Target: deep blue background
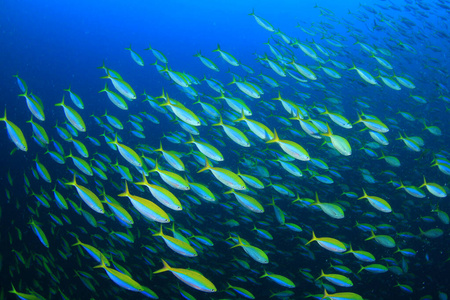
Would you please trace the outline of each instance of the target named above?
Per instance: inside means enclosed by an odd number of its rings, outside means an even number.
[[[172,69],[186,72],[200,78],[204,76],[217,78],[225,84],[232,81],[227,69],[245,76],[241,68],[231,67],[212,51],[220,44],[221,48],[255,70],[292,84],[293,80],[280,78],[269,69],[263,69],[255,59],[255,54],[271,53],[265,43],[272,34],[259,26],[249,14],[252,10],[288,35],[303,41],[312,41],[311,37],[295,27],[299,24],[307,28],[326,22],[335,26],[329,34],[345,36],[345,47],[336,59],[350,66],[353,61],[376,76],[377,62],[362,52],[351,35],[355,29],[361,29],[365,43],[386,47],[392,46],[393,57],[387,58],[401,75],[411,76],[417,87],[412,93],[426,97],[429,103],[422,106],[408,100],[410,91],[404,88],[398,93],[384,86],[380,88],[364,85],[355,71],[338,70],[344,77],[336,82],[342,86],[327,85],[327,89],[342,96],[342,110],[349,119],[356,122],[356,97],[368,97],[372,113],[384,119],[391,118],[399,122],[398,126],[393,126],[389,138],[393,142],[388,151],[400,158],[404,164],[397,172],[401,178],[420,186],[423,175],[443,185],[448,184],[448,177],[429,167],[432,154],[416,161],[417,155],[406,150],[401,142],[395,140],[399,131],[424,137],[427,147],[433,151],[448,150],[449,141],[447,105],[438,98],[442,92],[438,84],[449,87],[447,50],[449,46],[448,39],[436,34],[436,30],[448,32],[447,14],[442,10],[425,11],[412,4],[413,9],[382,11],[374,3],[389,5],[389,1],[364,1],[365,5],[374,7],[398,22],[405,18],[416,24],[413,28],[404,32],[385,31],[371,32],[374,16],[360,7],[358,1],[317,1],[319,5],[333,11],[336,19],[346,18],[356,25],[352,28],[326,20],[314,6],[316,1],[55,1],[5,1],[0,1],[0,112],[6,106],[8,110],[8,118],[22,128],[28,140],[30,152],[15,154],[11,160],[9,154],[13,145],[8,140],[4,125],[0,123],[0,155],[2,187],[6,185],[6,170],[10,168],[19,187],[22,181],[21,175],[32,166],[35,153],[42,150],[31,141],[31,128],[26,122],[30,115],[23,98],[16,97],[20,91],[12,75],[17,74],[25,80],[32,91],[42,98],[47,116],[46,128],[53,137],[57,133],[51,128],[55,119],[63,120],[62,109],[53,107],[69,86],[83,98],[86,109],[79,112],[88,123],[88,134],[96,136],[102,132],[89,117],[92,113],[103,114],[105,107],[114,115],[127,119],[128,114],[150,109],[147,104],[131,103],[129,112],[119,111],[98,91],[104,87],[103,71],[96,69],[104,63],[109,67],[120,72],[139,94],[144,91],[154,96],[160,95],[162,87],[185,102],[186,98],[150,66],[141,67],[133,62],[128,51],[124,50],[129,45],[143,57],[145,64],[153,63],[155,59],[151,52],[142,50],[150,45],[165,54]],[[414,284],[415,295],[433,294],[449,285],[444,275],[447,269],[445,263],[438,271],[436,265],[448,257],[448,225],[445,226],[445,238],[437,241],[415,240],[401,245],[416,249],[419,253],[417,260],[410,259],[411,272],[402,283]],[[420,219],[421,215],[428,215],[437,202],[434,198],[403,204],[398,192],[384,182],[376,192],[388,198],[394,208],[406,213],[406,220],[398,222],[400,229],[418,234],[418,226],[424,226]],[[367,168],[378,175],[388,167],[365,157],[354,148],[355,154],[347,162],[354,172],[343,173],[346,177],[338,183],[350,185],[352,191],[360,193],[361,182],[358,168]],[[396,277],[368,277],[368,281],[358,281],[359,293],[370,298],[388,297],[392,292],[399,297],[406,296],[398,290],[384,289],[394,285]],[[20,213],[9,214],[17,199],[4,208],[1,240],[3,245],[9,244],[6,238],[17,223],[26,231],[30,214],[23,204]],[[441,128],[445,135],[437,138],[424,131],[420,122],[410,123],[395,113],[399,110],[408,111]],[[279,241],[278,263],[283,266],[289,265],[288,258],[297,262],[294,242],[289,239]],[[157,146],[163,133],[180,128],[156,126],[146,132],[146,144]],[[379,246],[362,242],[362,237],[345,231],[346,241],[354,239],[379,257],[393,254]],[[316,261],[328,265],[329,253],[320,252],[319,246],[313,245],[312,249],[319,258],[313,262],[300,257],[303,267],[315,267]],[[308,188],[330,194],[326,202],[332,201],[341,186],[323,187],[310,179]],[[221,68],[220,74],[209,70],[194,56],[199,50]],[[350,212],[345,224],[350,229],[369,207],[367,203],[358,202],[364,209]],[[297,90],[313,94],[308,106],[322,102],[325,90],[300,88],[296,83]],[[401,41],[412,43],[418,53],[413,54],[395,47]],[[240,252],[229,252],[229,245],[218,244],[214,251],[230,256]],[[348,14],[349,10],[367,15],[369,21],[361,23]],[[8,289],[11,279],[4,261],[2,275]],[[237,157],[227,158],[226,166],[236,171]],[[354,132],[363,127],[360,123],[351,134],[335,126],[337,133],[361,137]],[[310,141],[306,144],[311,152],[323,154],[317,145]],[[205,205],[196,213],[207,215],[217,211]],[[258,106],[253,102],[254,118],[263,121]],[[52,172],[55,177],[69,178],[62,168]],[[263,99],[276,97],[275,89],[269,89]],[[204,83],[198,90],[216,96]],[[319,44],[332,48],[318,35],[313,38]],[[220,264],[213,257],[203,256],[204,262]],[[306,58],[301,51],[294,50],[300,61]],[[316,71],[327,84],[331,82],[322,72]],[[449,212],[448,203],[443,202],[439,208]],[[130,145],[137,145],[140,141],[130,136]],[[196,178],[211,179],[210,174],[199,174]],[[365,222],[380,223],[386,219],[374,220],[365,218]],[[39,243],[29,231],[27,239]],[[354,259],[350,268],[358,270],[358,265]],[[299,277],[296,269],[289,269],[289,273]],[[395,3],[399,8],[411,1]],[[271,128],[279,125],[266,119]],[[35,201],[30,197],[24,197],[20,201]],[[422,211],[415,211],[414,206],[427,208]],[[256,293],[257,289],[249,283],[248,288]],[[329,157],[319,157],[327,160],[331,164],[335,162]],[[440,48],[441,52],[431,50],[430,46]],[[317,291],[311,284],[307,291]],[[287,205],[282,208],[288,212],[291,207]],[[308,214],[300,217],[316,219]],[[425,19],[418,12],[429,14]],[[170,277],[172,287],[176,279]],[[312,60],[306,60],[308,64],[315,64]],[[187,151],[188,147],[176,150]],[[265,148],[260,142],[257,147]],[[52,162],[45,156],[44,161]]]

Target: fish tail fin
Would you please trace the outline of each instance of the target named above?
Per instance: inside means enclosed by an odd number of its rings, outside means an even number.
[[[279,101],[284,100],[281,96],[280,90],[278,90],[278,97],[274,98],[271,99],[274,100],[281,100]]]
[[[160,144],[159,148],[158,148],[153,151],[163,152],[163,149],[161,140],[160,139]]]
[[[327,131],[326,133],[322,133],[320,134],[324,136],[331,137],[333,134],[331,128],[330,128],[328,123],[326,124],[327,126]]]
[[[396,140],[403,140],[404,139],[402,135],[401,136],[401,132],[399,132],[399,138],[396,138]]]
[[[199,173],[203,172],[210,169],[211,169],[211,167],[209,163],[208,159],[205,159],[206,165],[205,163],[205,167],[196,172]]]
[[[158,162],[159,161],[155,160],[155,168],[152,169],[148,171],[148,173],[157,172],[159,169]]]
[[[69,182],[66,182],[65,185],[76,186],[77,185],[76,180],[76,176],[74,173],[73,181]]]
[[[316,281],[321,278],[325,275],[322,269],[321,271],[321,275],[314,280]]]
[[[359,197],[358,200],[367,198],[368,196],[363,187],[362,191],[363,189],[363,196]]]
[[[195,140],[193,136],[191,135],[193,134],[190,134],[190,138],[189,141],[185,142],[186,144],[190,144],[195,143]]]
[[[319,193],[315,192],[316,203],[320,203],[319,199],[318,194]]]
[[[152,235],[153,236],[164,236],[162,224],[161,224],[159,232]]]
[[[60,103],[56,103],[55,106],[64,106],[64,101],[65,95],[63,95],[62,100]]]
[[[105,92],[109,91],[108,90],[108,85],[109,84],[105,83],[105,88],[99,91],[98,93]]]
[[[224,125],[223,120],[221,114],[220,117],[219,123],[212,124],[212,126],[220,126]]]
[[[264,274],[258,278],[263,278],[268,276],[268,274],[266,270],[264,268]]]
[[[312,231],[312,239],[305,244],[306,245],[307,245],[312,242],[316,240],[317,238],[315,235],[314,231]]]
[[[171,268],[167,263],[167,262],[162,259],[161,259],[163,263],[163,268],[162,268],[158,270],[153,272],[153,274],[161,273],[166,271],[170,271],[171,269]]]
[[[370,237],[365,239],[365,241],[371,240],[372,239],[376,237],[372,229],[371,231],[371,236]]]
[[[395,189],[398,190],[404,188],[405,188],[405,187],[402,181],[400,179],[400,186]]]
[[[353,66],[347,70],[356,70],[357,69],[354,63],[352,61],[352,64]]]
[[[1,119],[0,117],[0,121],[7,121],[7,119],[6,106],[5,107],[4,111],[4,115]]]
[[[280,140],[277,134],[276,129],[274,129],[274,138],[270,140],[266,141],[266,143],[275,143],[280,141]]]
[[[230,249],[235,248],[240,246],[244,246],[243,245],[241,238],[238,236],[237,235],[238,241],[239,242],[235,245],[231,247],[230,248]]]
[[[95,266],[92,268],[106,268],[105,262],[102,256],[101,257],[101,261],[100,265]]]
[[[220,52],[221,51],[220,46],[218,43],[217,49],[216,49],[211,52]]]
[[[237,82],[235,76],[233,76],[233,80],[229,83],[226,85],[230,85],[233,84]]]
[[[241,117],[234,120],[234,122],[239,122],[245,120],[246,120],[245,114],[244,113],[244,109],[242,109],[241,113]]]
[[[426,186],[427,184],[425,177],[426,176],[423,176],[424,182],[423,184],[418,187],[420,188]]]
[[[17,294],[17,290],[16,292],[15,288],[11,282],[12,290],[8,292],[10,293]]]
[[[75,246],[80,245],[83,243],[77,238],[79,237],[75,237],[77,241],[77,242],[71,245],[72,247]]]
[[[326,106],[324,106],[325,110],[324,112],[320,113],[320,115],[327,115],[331,113],[329,112]]]
[[[22,97],[27,97],[28,95],[28,90],[27,90],[23,93],[18,95],[19,97],[24,96]]]
[[[170,100],[169,99],[167,94],[167,97],[162,97],[165,98],[166,101],[164,103],[158,104],[160,107],[170,106],[171,104]]]
[[[197,101],[193,102],[193,104],[202,104],[201,100],[200,102],[200,96],[199,98],[198,96]],[[206,78],[206,77],[205,76],[205,78]]]
[[[351,125],[353,125],[357,124],[363,121],[363,120],[360,114],[358,113],[360,112],[357,112],[358,120]]]
[[[106,69],[105,63],[103,60],[102,66],[96,68],[99,69]]]
[[[118,196],[121,197],[125,197],[130,196],[130,195],[127,182],[125,179],[125,192],[119,194]]]
[[[161,96],[158,96],[154,98],[156,99],[164,99],[165,101],[166,97],[166,94],[164,90],[164,89],[163,87]]]
[[[365,269],[364,266],[360,265],[360,270],[356,273],[358,274]]]

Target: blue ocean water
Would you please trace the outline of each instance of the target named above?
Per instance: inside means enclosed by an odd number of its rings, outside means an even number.
[[[265,271],[290,278],[297,286],[280,299],[301,299],[311,294],[320,299],[324,292],[323,280],[314,281],[321,273],[339,273],[328,266],[343,264],[351,269],[352,288],[334,287],[337,292],[353,292],[367,299],[418,299],[429,294],[435,299],[448,292],[449,251],[448,197],[438,197],[429,190],[436,186],[421,187],[424,198],[414,197],[398,185],[420,187],[425,179],[448,193],[450,163],[448,110],[450,99],[448,76],[448,16],[450,5],[447,1],[279,1],[166,1],[6,1],[0,3],[1,72],[0,109],[7,108],[7,118],[21,129],[28,144],[28,152],[17,151],[6,130],[2,128],[1,158],[2,168],[1,243],[1,297],[8,298],[11,284],[20,292],[41,294],[44,299],[60,299],[64,293],[69,299],[108,298],[136,299],[145,295],[125,290],[106,277],[103,270],[93,269],[98,263],[86,253],[73,246],[76,234],[84,243],[93,245],[128,271],[135,280],[154,291],[162,299],[183,299],[179,287],[199,299],[244,298],[226,283],[247,289],[258,299],[267,299],[274,294],[288,289],[260,276]],[[129,211],[135,222],[129,230],[135,237],[135,243],[127,243],[110,235],[112,231],[128,232],[108,209],[105,215],[97,214],[83,202],[74,189],[64,185],[78,171],[69,158],[64,165],[58,164],[32,139],[31,116],[17,83],[16,74],[26,82],[30,92],[41,98],[46,117],[41,124],[50,137],[62,144],[66,155],[77,153],[72,143],[63,140],[53,127],[66,121],[62,108],[53,106],[65,96],[66,105],[76,108],[65,89],[70,87],[84,102],[84,110],[77,109],[88,128],[77,136],[89,149],[89,161],[101,152],[130,169],[134,183],[142,179],[140,172],[106,144],[102,133],[113,139],[116,132],[124,144],[160,163],[165,170],[176,172],[154,149],[162,142],[164,149],[178,152],[186,167],[185,175],[192,181],[204,184],[215,194],[218,203],[195,204],[188,198],[197,194],[173,189],[154,173],[147,174],[149,179],[171,191],[183,204],[183,212],[172,211],[161,205],[185,236],[200,235],[213,240],[214,247],[193,242],[199,256],[195,258],[184,257],[172,251],[153,233],[159,230],[159,224],[145,220],[126,198],[116,197],[123,191],[124,181],[115,168],[108,166],[108,180],[87,176],[88,183],[77,181],[99,195],[103,189]],[[192,155],[193,145],[185,145],[190,136],[177,122],[173,112],[160,113],[144,101],[143,92],[152,97],[161,96],[163,89],[171,98],[179,101],[204,121],[195,139],[216,146],[225,159],[213,165],[260,178],[266,187],[263,191],[253,188],[248,194],[263,205],[265,212],[259,215],[244,208],[232,196],[223,194],[229,189],[209,172],[197,173],[203,166]],[[311,157],[323,160],[330,167],[327,171],[305,161],[289,161],[303,171],[301,179],[289,173],[275,160],[292,158],[275,143],[267,144],[242,122],[232,122],[229,116],[240,117],[225,101],[212,99],[221,96],[202,81],[203,77],[223,83],[226,95],[241,98],[253,112],[250,118],[278,131],[279,139],[292,141],[304,147]],[[211,126],[219,120],[205,113],[192,97],[164,72],[159,72],[152,63],[165,67],[151,52],[144,50],[150,46],[166,56],[171,70],[194,76],[200,82],[188,84],[200,94],[200,100],[217,108],[227,122],[246,134],[252,145],[248,149],[237,145],[220,128]],[[309,136],[295,119],[287,126],[288,118],[296,118],[276,98],[279,92],[283,99],[288,99],[306,111],[309,118],[329,123],[334,134],[346,138],[353,149],[350,156],[341,155],[323,134],[321,140]],[[325,250],[315,243],[305,246],[313,232],[319,237],[333,237],[358,250],[368,251],[376,257],[375,263],[391,268],[386,274],[358,273],[363,263],[350,254],[343,255]],[[129,110],[121,110],[112,104],[101,90],[106,82],[102,64],[118,72],[137,94],[137,100],[127,101]],[[161,259],[167,260],[171,266],[198,270],[215,284],[218,292],[207,294],[187,286],[168,273],[151,274],[162,267]],[[345,130],[324,113],[324,106],[337,117],[344,117],[354,124],[362,113],[364,121],[378,119],[389,127],[387,146],[376,143],[363,121]],[[378,226],[376,234],[393,236],[399,249],[414,249],[416,256],[408,256],[366,240],[371,234],[356,227],[356,222]],[[100,226],[94,227],[71,207],[66,211],[57,207],[52,190],[55,186],[64,196],[94,216]],[[230,249],[237,241],[237,235],[266,252],[271,262],[264,266],[252,260],[241,247]],[[391,205],[392,212],[384,214],[366,201],[345,196],[342,192],[354,192],[361,198],[363,187],[369,195],[383,198]],[[313,203],[316,191],[322,203],[335,203],[346,213],[343,219],[332,218]],[[102,116],[106,111],[123,122],[125,129],[108,131],[112,126],[98,125],[90,115]],[[240,82],[247,81],[263,88],[256,100],[231,83],[233,76]],[[143,119],[145,140],[131,134],[130,115],[140,115]],[[275,216],[272,197],[285,214],[286,222],[298,224],[304,231],[293,233]],[[219,47],[255,72],[249,73],[224,61],[215,50]],[[50,248],[42,246],[28,222],[35,219],[48,237]],[[34,175],[36,155],[52,176],[51,184]],[[219,66],[220,73],[209,69],[194,55],[199,52]],[[302,75],[290,62],[306,66],[318,77],[315,81]],[[278,75],[268,61],[296,73],[296,77]],[[278,33],[265,30],[250,13],[254,10],[256,16],[269,22]],[[144,59],[144,66],[139,66],[125,49],[130,46]],[[253,225],[270,232],[275,239],[267,240],[252,231]],[[148,191],[142,192],[130,183],[130,192],[157,202]],[[292,197],[270,187],[270,183],[283,186],[294,192]],[[384,159],[382,155],[397,157],[402,164],[397,168]],[[39,204],[33,193],[47,197],[51,208]],[[48,214],[71,219],[60,227]],[[433,229],[442,230],[442,236],[436,237],[419,232]],[[161,123],[155,124],[145,119],[144,112],[154,115]],[[274,78],[280,87],[271,86],[260,74]],[[339,78],[333,78],[321,67],[328,67],[339,73]],[[314,60],[300,46],[309,46],[317,56]],[[99,148],[86,140],[87,135],[101,141]],[[367,83],[364,71],[374,77],[378,85]],[[321,174],[333,180],[332,185],[319,181]],[[395,284],[409,285],[414,292],[406,292]],[[177,137],[182,143],[176,144],[163,136]],[[402,79],[414,84],[414,89],[401,84]],[[385,83],[392,81],[401,89],[397,91]],[[441,135],[423,125],[439,127]],[[384,67],[379,59],[385,59],[393,68]],[[279,57],[270,50],[267,42],[279,52]],[[400,232],[411,232],[412,238],[405,238]],[[169,234],[170,224],[164,224],[164,233]],[[249,262],[249,269],[243,267],[239,260]],[[155,254],[146,250],[145,245],[153,247]],[[396,140],[401,135],[414,140]],[[392,225],[392,229],[384,230],[382,224]],[[324,286],[331,295],[334,286]],[[370,157],[368,150],[374,151],[377,157]],[[51,142],[47,149],[56,151]],[[293,203],[297,196],[304,200]],[[231,221],[241,224],[233,228]],[[354,63],[358,70],[349,70]]]

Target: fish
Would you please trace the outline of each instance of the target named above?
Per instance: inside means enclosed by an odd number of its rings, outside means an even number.
[[[284,151],[288,154],[296,159],[303,161],[309,161],[310,157],[308,153],[303,147],[296,143],[288,140],[280,140],[277,134],[276,130],[274,130],[274,135],[273,139],[265,142],[268,143],[278,143],[283,150]]]
[[[162,237],[166,245],[174,251],[179,254],[188,257],[195,257],[198,255],[195,249],[188,243],[184,241],[164,234],[163,231],[162,226],[161,224],[160,231],[157,233],[153,234],[153,236],[158,236]]]
[[[314,230],[312,233],[312,239],[307,242],[306,245],[314,241],[318,241],[316,242],[322,247],[330,251],[339,253],[344,252],[347,250],[346,246],[340,241],[336,239],[327,237],[317,238],[314,233]]]
[[[78,194],[83,201],[92,209],[98,213],[103,214],[104,214],[105,211],[102,203],[96,195],[91,191],[87,188],[83,186],[77,184],[76,180],[77,176],[75,175],[74,174],[73,181],[69,182],[66,182],[65,185],[74,186],[76,189]]]
[[[174,268],[168,265],[167,262],[162,259],[163,264],[163,268],[153,272],[153,274],[157,274],[163,272],[169,271],[174,275],[180,280],[193,288],[203,292],[212,293],[217,291],[217,290],[214,284],[200,273],[200,272],[192,270],[179,268]]]
[[[146,218],[152,221],[163,223],[169,223],[170,219],[169,215],[161,208],[151,201],[141,197],[135,195],[131,195],[129,191],[127,181],[125,181],[125,191],[117,196],[122,197],[128,197],[133,206]]]
[[[141,182],[137,182],[134,184],[141,186],[146,186],[153,196],[154,197],[162,204],[171,209],[177,211],[182,210],[182,205],[176,196],[168,190],[160,186],[153,184],[148,183],[147,179],[144,173],[143,174],[143,179]],[[188,187],[192,188],[192,184],[190,182]]]
[[[142,58],[138,53],[131,49],[131,46],[130,44],[130,47],[126,48],[125,49],[125,50],[129,50],[131,56],[134,61],[140,66],[144,66],[144,62]]]
[[[129,162],[129,163],[138,168],[143,166],[143,163],[140,157],[134,150],[127,146],[118,142],[117,135],[116,133],[115,139],[114,141],[108,142],[108,144],[112,144],[116,146],[119,152],[123,158]]]
[[[289,288],[295,288],[295,285],[291,280],[284,276],[276,274],[268,274],[264,269],[264,274],[259,278],[263,278],[266,277],[270,279],[276,283],[284,287]]]
[[[110,279],[115,283],[121,287],[127,290],[135,292],[140,292],[144,290],[142,286],[137,282],[129,276],[120,272],[115,269],[110,268],[106,266],[104,261],[102,260],[100,265],[93,267],[96,268],[103,268]]]
[[[82,132],[86,132],[86,126],[84,121],[77,111],[74,109],[68,106],[64,103],[64,95],[61,102],[54,105],[57,106],[63,107],[64,111],[64,113],[69,122],[78,130]]]
[[[259,248],[249,244],[249,243],[244,240],[244,242],[238,235],[237,239],[238,243],[230,248],[241,247],[242,247],[247,254],[254,260],[262,264],[267,264],[269,263],[269,259],[267,255],[264,251]]]
[[[219,44],[217,47],[218,48],[212,51],[214,52],[218,52],[223,59],[228,63],[233,66],[239,66],[239,62],[238,61],[234,56],[229,53],[222,50],[221,49]]]
[[[258,24],[262,27],[270,32],[274,32],[275,30],[275,29],[269,22],[264,19],[260,17],[255,14],[254,9],[249,15],[254,17],[257,23]]]
[[[80,109],[84,109],[84,104],[80,96],[72,91],[71,88],[71,86],[69,86],[69,88],[63,90],[69,92],[70,97],[74,105],[75,105]]]
[[[203,168],[196,172],[199,173],[209,170],[211,171],[215,178],[225,185],[232,189],[237,190],[245,190],[247,189],[246,185],[242,179],[236,174],[231,171],[224,168],[212,167],[206,159],[206,163],[204,168]]]
[[[181,119],[184,122],[191,125],[196,126],[200,126],[201,124],[199,119],[197,115],[187,108],[178,104],[175,104],[171,102],[171,100],[168,95],[165,95],[166,102],[162,104],[159,105],[162,107],[169,106],[177,117]]]
[[[125,81],[121,78],[118,78],[111,75],[109,70],[107,70],[107,76],[99,77],[102,79],[110,79],[113,85],[120,94],[125,97],[131,100],[137,99],[136,98],[136,94],[132,87]]]
[[[4,115],[0,120],[0,121],[4,121],[6,125],[8,135],[16,146],[16,147],[22,151],[27,152],[28,150],[28,145],[21,129],[16,125],[12,122],[7,119],[6,111],[5,107]]]
[[[207,67],[217,72],[221,71],[220,70],[217,66],[216,64],[206,57],[202,55],[200,51],[198,53],[194,55],[194,57],[198,57],[203,64]]]

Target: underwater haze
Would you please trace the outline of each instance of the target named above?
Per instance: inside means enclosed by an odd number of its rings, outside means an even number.
[[[450,205],[449,201],[450,163],[449,0],[355,1],[135,1],[2,1],[0,5],[1,70],[0,75],[0,188],[0,299],[203,299],[448,299],[450,280]]]

